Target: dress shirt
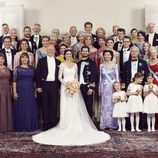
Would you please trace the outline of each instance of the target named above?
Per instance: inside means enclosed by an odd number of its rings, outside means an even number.
[[[122,42],[119,42],[118,45],[117,50],[118,52],[121,51],[123,43],[122,45]]]
[[[39,45],[39,35],[34,35],[34,42],[36,43],[37,49]]]
[[[123,63],[124,63],[129,60],[130,52],[128,49],[130,48],[123,48]]]
[[[74,38],[72,35],[71,37],[71,47],[75,45],[77,43],[77,39],[75,35]]]
[[[151,45],[152,47],[153,43],[154,33],[149,33],[149,42]]]
[[[79,80],[80,84],[86,84],[84,80],[83,72],[86,65],[89,65],[89,63],[83,60],[81,64],[80,73],[80,75]]]
[[[12,53],[10,49],[6,49],[5,47],[5,51],[7,63],[7,67],[11,70],[13,69],[12,64]]]
[[[131,82],[134,76],[138,71],[138,60],[135,61],[131,61],[131,70],[132,68],[131,73],[132,71],[131,76]]]
[[[53,56],[51,57],[47,56],[47,61],[48,69],[48,73],[46,81],[55,81],[55,70],[56,68],[55,64],[55,60]]]

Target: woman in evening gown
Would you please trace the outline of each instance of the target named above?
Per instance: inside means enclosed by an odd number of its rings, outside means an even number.
[[[90,118],[86,109],[84,101],[80,92],[77,92],[72,95],[68,94],[65,90],[65,85],[66,87],[67,82],[76,80],[76,82],[78,78],[77,71],[77,65],[72,62],[72,52],[70,49],[66,49],[64,54],[66,61],[60,65],[59,75],[59,79],[61,83],[61,90],[60,111],[60,120],[59,124],[55,127],[45,132],[43,132],[33,136],[33,141],[34,141],[41,144],[54,145],[64,145],[68,146],[75,145],[79,146],[80,145],[87,145],[105,142],[106,141],[110,139],[109,135],[103,132],[98,131]]]
[[[15,131],[24,132],[29,132],[37,130],[37,110],[35,98],[34,83],[34,72],[35,74],[34,68],[28,65],[29,63],[29,57],[28,53],[22,53],[20,57],[20,66],[17,67],[14,72],[13,90],[14,98],[13,111],[14,125],[14,129]]]
[[[12,131],[12,112],[11,95],[10,78],[11,74],[9,68],[4,65],[5,61],[5,57],[4,55],[0,53],[0,132],[5,132]]]

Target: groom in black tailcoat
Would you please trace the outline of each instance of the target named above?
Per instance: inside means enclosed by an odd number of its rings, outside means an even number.
[[[56,126],[57,122],[57,100],[59,92],[60,84],[59,79],[58,81],[58,76],[60,61],[56,60],[54,56],[55,50],[54,46],[50,44],[47,48],[47,56],[41,59],[40,58],[37,65],[36,74],[36,89],[38,93],[41,93],[42,104],[43,120],[43,130],[46,130],[55,126]]]
[[[97,72],[96,67],[96,63],[90,59],[89,58],[89,51],[90,53],[89,47],[85,46],[84,46],[81,48],[82,60],[77,63],[78,67],[78,72],[80,85],[80,89],[86,106],[88,112],[91,118],[93,117],[93,99],[95,88]]]

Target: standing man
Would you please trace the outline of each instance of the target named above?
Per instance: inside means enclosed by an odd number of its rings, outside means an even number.
[[[93,117],[93,98],[95,90],[96,79],[97,73],[96,66],[95,62],[88,58],[90,52],[89,47],[85,46],[84,46],[81,48],[82,60],[78,62],[78,69],[79,81],[81,85],[80,84],[80,89],[84,100],[86,105],[87,110],[91,118]]]
[[[9,28],[8,24],[4,23],[3,25],[2,23],[2,36],[0,36],[0,49],[2,49],[3,45],[3,38],[6,36],[10,36],[9,33]]]
[[[93,43],[97,43],[95,42],[99,40],[98,39],[96,35],[94,34],[92,34],[93,24],[90,22],[86,22],[84,25],[84,29],[86,33],[91,34],[93,39]],[[96,46],[94,45],[93,45],[94,47]]]
[[[34,24],[34,26],[33,30],[34,34],[30,37],[31,42],[35,42],[36,44],[36,48],[38,49],[42,47],[42,38],[40,34],[41,29],[41,25],[39,24]]]
[[[4,54],[5,58],[5,66],[6,66],[11,70],[13,70],[14,56],[16,53],[16,51],[12,49],[11,48],[11,37],[9,36],[5,36],[3,39],[3,44],[4,48],[1,50],[0,51],[0,52]]]
[[[123,40],[126,32],[124,28],[120,28],[117,30],[118,40],[114,45],[114,50],[118,51],[117,52],[121,51],[123,43]]]
[[[130,49],[130,54],[131,56],[128,61],[124,63],[123,79],[122,82],[125,83],[126,89],[128,86],[132,81],[135,74],[135,73],[139,72],[143,74],[144,76],[143,83],[141,84],[144,84],[148,73],[149,73],[149,69],[148,68],[147,62],[139,58],[138,53],[139,55],[139,48],[135,46],[132,46]]]
[[[71,47],[75,45],[78,41],[77,40],[77,35],[76,37],[77,33],[77,27],[75,26],[71,26],[69,32],[71,35]]]
[[[137,72],[138,72],[142,73],[144,76],[142,84],[144,85],[145,83],[146,78],[148,73],[149,73],[149,71],[148,67],[147,62],[139,58],[138,53],[139,55],[139,48],[135,46],[132,46],[130,49],[130,53],[131,57],[128,61],[124,63],[124,64],[123,81],[121,82],[125,83],[126,90],[128,86],[132,81],[134,76]],[[146,115],[140,113],[140,128],[143,129],[141,128],[146,128],[147,126],[146,119]],[[129,118],[126,118],[126,126],[128,130],[130,127],[130,123]]]
[[[130,50],[131,44],[131,40],[129,36],[125,36],[123,40],[123,46],[120,52],[119,51],[120,55],[120,65],[119,63],[120,67],[120,73],[121,83],[123,79],[123,77],[124,63],[129,60],[130,56]]]
[[[56,126],[57,122],[57,100],[59,92],[60,83],[58,79],[58,75],[60,62],[56,59],[55,58],[55,50],[54,46],[50,44],[47,49],[47,56],[41,59],[39,59],[36,71],[36,80],[37,92],[40,93],[41,93],[43,116],[43,129],[46,130],[55,126]]]
[[[25,26],[23,30],[24,36],[25,39],[28,40],[29,46],[29,51],[33,53],[35,56],[36,47],[36,43],[35,42],[30,40],[31,36],[31,28],[29,26]]]
[[[119,39],[118,38],[117,31],[119,28],[120,27],[116,25],[115,24],[112,28],[113,35],[112,35],[109,37],[114,39],[114,43],[116,43]]]
[[[148,29],[149,35],[148,33],[145,40],[149,43],[152,45],[150,46],[158,46],[158,34],[156,33],[155,32],[155,24],[153,23],[149,23],[148,25]]]

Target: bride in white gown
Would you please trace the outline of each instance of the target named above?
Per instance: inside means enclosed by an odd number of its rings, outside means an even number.
[[[72,96],[68,94],[65,90],[65,86],[68,81],[71,81],[78,80],[77,69],[77,65],[72,62],[72,54],[71,50],[67,50],[66,49],[65,54],[66,61],[60,65],[59,74],[59,79],[61,82],[61,89],[60,110],[60,120],[57,126],[44,132],[38,134],[33,136],[32,139],[36,142],[41,144],[54,145],[69,145],[67,146],[76,145],[88,145],[101,143],[106,141],[110,139],[110,136],[104,132],[98,131],[92,121],[89,115],[88,114],[84,101],[80,92],[75,92]]]

